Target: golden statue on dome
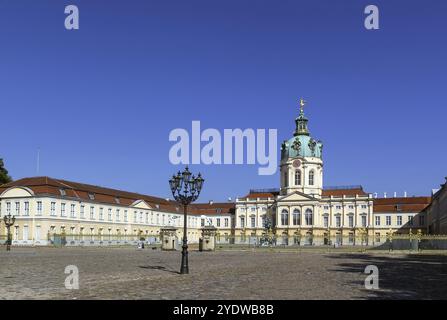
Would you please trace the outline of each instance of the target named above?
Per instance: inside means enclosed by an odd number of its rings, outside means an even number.
[[[304,107],[307,103],[307,101],[306,101],[302,98],[301,97],[299,101],[300,107],[300,114],[304,114]]]

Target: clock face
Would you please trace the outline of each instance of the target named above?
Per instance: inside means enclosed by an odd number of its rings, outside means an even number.
[[[301,163],[301,161],[297,159],[298,160],[294,160],[292,164],[293,166],[293,167],[297,168],[300,167]]]

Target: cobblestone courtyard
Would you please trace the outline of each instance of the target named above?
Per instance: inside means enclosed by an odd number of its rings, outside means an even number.
[[[426,299],[447,299],[447,256],[424,254],[372,254],[314,251],[291,252],[245,251],[190,252],[190,275],[179,275],[180,253],[147,249],[139,250],[132,248],[13,248],[12,252],[0,251],[1,270],[0,299],[372,299],[383,298]],[[380,273],[379,290],[365,290],[364,285],[366,265],[377,265]],[[79,290],[67,290],[63,284],[67,275],[63,272],[68,264],[79,268]]]

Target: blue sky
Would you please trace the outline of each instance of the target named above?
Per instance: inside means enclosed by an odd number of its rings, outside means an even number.
[[[170,195],[167,179],[180,168],[169,163],[168,152],[173,143],[167,139],[173,128],[191,128],[191,120],[200,120],[203,128],[268,128],[278,129],[278,144],[292,135],[299,96],[307,99],[311,134],[324,142],[324,185],[362,184],[368,192],[391,192],[425,195],[445,181],[447,157],[446,138],[447,63],[446,20],[447,2],[442,0],[418,1],[365,1],[361,0],[341,1],[206,0],[176,1],[122,1],[0,0],[0,96],[1,124],[0,153],[14,179],[36,175],[36,154],[40,147],[40,174],[166,197]],[[218,200],[245,195],[250,188],[279,187],[279,176],[258,176],[258,165],[194,165],[191,170],[202,172],[206,180],[200,201]],[[363,27],[364,7],[373,3],[380,8],[380,30],[368,31]],[[80,12],[80,30],[68,31],[64,28],[64,7],[70,4],[78,5]]]

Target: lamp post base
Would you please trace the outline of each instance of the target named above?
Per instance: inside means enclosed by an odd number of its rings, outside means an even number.
[[[182,248],[182,260],[181,265],[180,274],[189,274],[188,257],[188,250],[187,252],[188,247],[187,245],[183,245]]]

